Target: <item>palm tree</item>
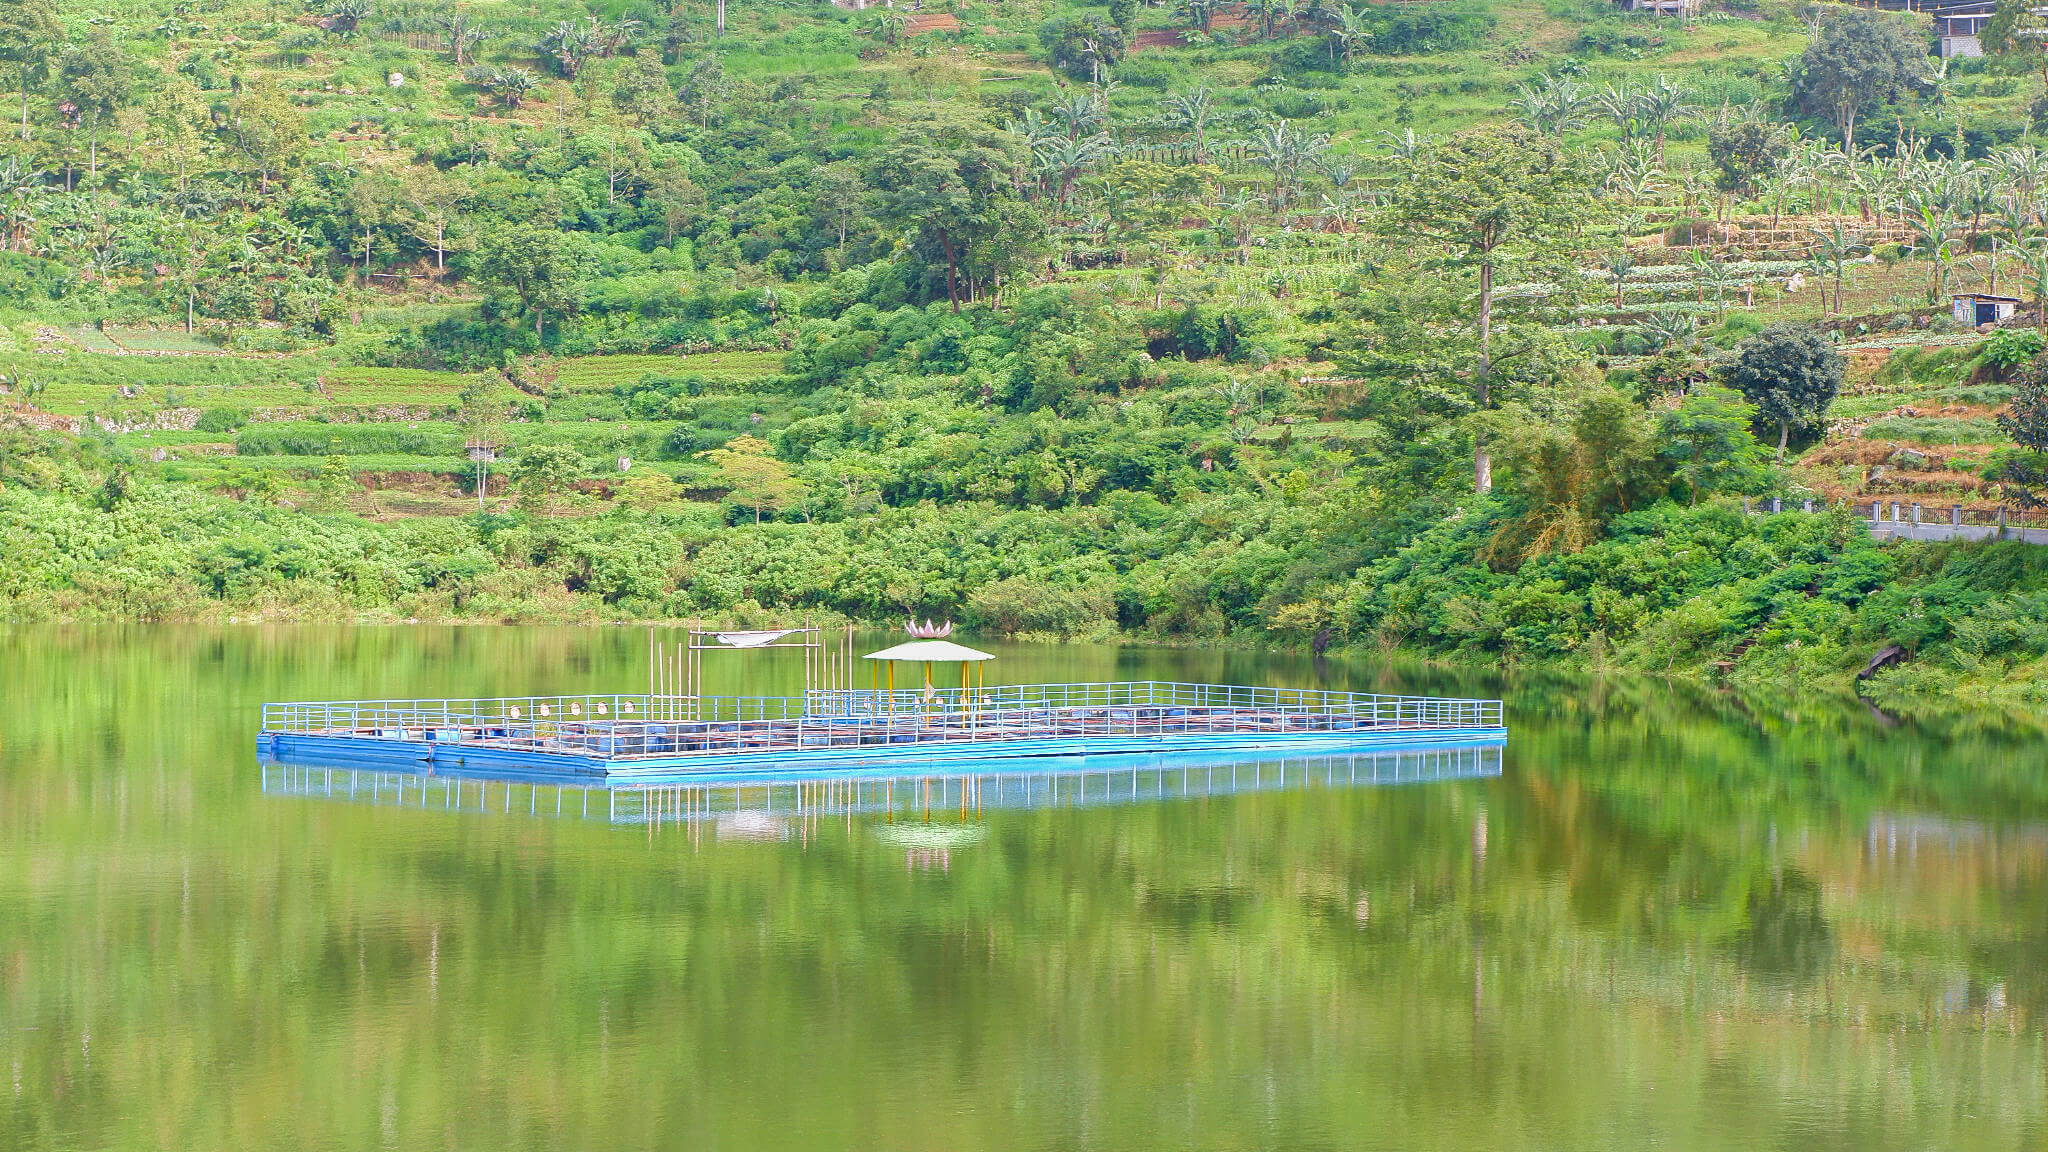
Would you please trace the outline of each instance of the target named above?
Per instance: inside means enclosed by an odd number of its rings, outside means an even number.
[[[870,32],[891,47],[897,46],[903,37],[911,18],[907,10],[889,7],[874,10],[870,18]]]
[[[1372,32],[1365,10],[1348,6],[1335,9],[1335,23],[1328,29],[1332,63],[1341,61],[1348,66],[1371,42]]]
[[[1847,263],[1853,257],[1868,249],[1860,233],[1844,229],[1839,222],[1834,222],[1825,230],[1817,228],[1812,230],[1815,238],[1814,255],[1824,269],[1831,273],[1834,281],[1834,300],[1831,309],[1828,304],[1825,285],[1822,290],[1824,310],[1831,314],[1840,311]]]
[[[1624,285],[1627,278],[1636,266],[1632,255],[1624,248],[1616,248],[1608,253],[1603,262],[1603,266],[1614,282],[1614,305],[1617,311],[1624,307]]]
[[[1646,315],[1639,325],[1644,335],[1657,350],[1691,342],[1696,330],[1696,320],[1691,314],[1671,312],[1659,312]]]
[[[1694,113],[1687,91],[1671,84],[1661,73],[1652,83],[1637,94],[1636,116],[1652,130],[1659,165],[1664,161],[1667,130],[1690,118]]]
[[[1254,135],[1248,146],[1249,153],[1270,168],[1273,174],[1272,198],[1276,210],[1285,211],[1288,196],[1302,169],[1315,160],[1328,146],[1329,136],[1310,136],[1296,130],[1285,121],[1276,118]]]
[[[1087,168],[1110,151],[1110,145],[1106,138],[1097,136],[1077,140],[1073,139],[1055,138],[1042,144],[1037,151],[1037,157],[1041,170],[1051,174],[1055,180],[1055,204],[1063,209],[1067,206],[1075,182]]]
[[[1192,159],[1198,164],[1207,164],[1207,132],[1215,114],[1212,90],[1206,86],[1198,86],[1187,93],[1169,95],[1165,102],[1167,125],[1186,134],[1193,149]]]
[[[368,0],[333,0],[324,16],[317,23],[329,33],[346,39],[354,36],[363,20],[368,17],[370,10]]]
[[[1418,136],[1412,128],[1408,128],[1397,134],[1391,131],[1382,133],[1381,138],[1391,155],[1405,163],[1413,163],[1427,156],[1435,145],[1435,137]]]
[[[1246,0],[1246,9],[1257,19],[1261,37],[1265,39],[1273,38],[1279,25],[1293,16],[1296,8],[1294,0]]]
[[[1592,97],[1591,102],[1612,120],[1621,131],[1625,139],[1635,136],[1643,124],[1638,118],[1641,95],[1634,87],[1625,84],[1621,86],[1609,84]]]
[[[1998,243],[1998,252],[2016,258],[2023,266],[2025,283],[2029,286],[2035,299],[2036,329],[2048,338],[2048,237],[2035,236],[2010,242],[2001,239]]]
[[[1511,106],[1519,110],[1525,123],[1532,129],[1542,134],[1558,137],[1578,126],[1583,120],[1588,98],[1585,88],[1569,78],[1546,73],[1535,82],[1523,86]]]
[[[452,62],[459,67],[469,65],[472,51],[490,37],[491,33],[488,28],[475,22],[469,15],[458,11],[444,18],[441,25]]]
[[[1103,107],[1089,94],[1071,93],[1062,101],[1054,105],[1051,114],[1053,120],[1070,140],[1095,133],[1104,127]]]
[[[1175,0],[1174,11],[1187,26],[1205,33],[1209,32],[1214,15],[1220,4],[1220,0]]]
[[[463,74],[467,82],[477,86],[496,98],[508,109],[519,109],[524,99],[541,84],[539,78],[523,69],[497,66],[473,66]]]
[[[2044,181],[2048,176],[2048,154],[2031,144],[2020,144],[2001,149],[1991,157],[1991,164],[2001,180],[2008,185],[2021,201],[2032,204]]]
[[[1921,204],[1918,215],[1910,221],[1915,233],[1914,250],[1926,252],[1933,261],[1933,271],[1930,280],[1928,298],[1930,304],[1938,301],[1946,289],[1953,261],[1956,241],[1948,235],[1958,227],[1958,221],[1951,215],[1938,211],[1934,205]]]
[[[1211,222],[1220,228],[1227,229],[1237,251],[1237,261],[1241,266],[1249,262],[1249,251],[1256,221],[1264,206],[1262,200],[1255,194],[1239,188],[1229,200],[1217,205],[1210,215]]]

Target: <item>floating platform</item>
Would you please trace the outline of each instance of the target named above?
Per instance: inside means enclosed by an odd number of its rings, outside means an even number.
[[[695,773],[805,772],[830,764],[848,767],[956,764],[1044,757],[1160,753],[1336,752],[1381,746],[1497,743],[1506,737],[1501,701],[1146,681],[1093,684],[1017,685],[906,692],[831,690],[790,697],[599,695],[480,699],[272,703],[264,706],[258,751],[275,761],[399,764],[611,778],[664,777]]]

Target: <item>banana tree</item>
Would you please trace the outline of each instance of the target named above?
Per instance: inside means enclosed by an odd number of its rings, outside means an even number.
[[[1815,237],[1813,253],[1823,269],[1833,277],[1834,297],[1832,307],[1828,306],[1826,288],[1823,284],[1823,307],[1831,315],[1841,310],[1847,263],[1855,256],[1868,249],[1860,233],[1844,229],[1839,222],[1834,222],[1825,230],[1817,228],[1812,230]]]
[[[2033,236],[2013,241],[1999,240],[1997,249],[2000,254],[2012,257],[2021,265],[2023,282],[2034,297],[2036,327],[2048,339],[2048,236]]]
[[[1938,212],[1934,205],[1922,203],[1911,223],[1915,234],[1914,249],[1929,256],[1933,263],[1929,282],[1928,303],[1934,304],[1946,290],[1954,258],[1954,241],[1949,234],[1958,226],[1954,217],[1944,212]]]

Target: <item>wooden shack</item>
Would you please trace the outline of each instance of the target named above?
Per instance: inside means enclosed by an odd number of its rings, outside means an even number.
[[[2001,323],[2012,316],[2022,302],[2015,297],[1982,293],[1959,293],[1952,296],[1953,316],[1958,323],[1973,327]]]

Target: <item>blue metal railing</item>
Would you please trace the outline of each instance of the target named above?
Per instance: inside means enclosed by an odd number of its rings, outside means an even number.
[[[1499,728],[1504,722],[1501,701],[1153,681],[1111,683],[995,685],[985,687],[886,691],[814,691],[800,697],[615,695],[271,703],[263,706],[263,731],[414,742],[475,743],[612,758],[704,753],[821,749],[885,744],[1141,736]]]

